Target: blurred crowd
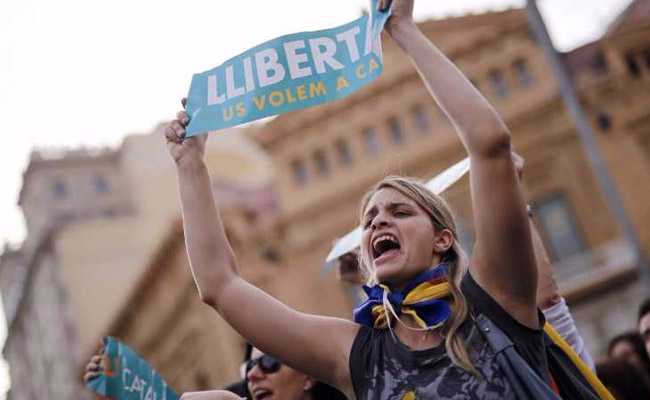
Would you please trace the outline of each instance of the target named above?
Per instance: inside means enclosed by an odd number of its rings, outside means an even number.
[[[597,364],[596,368],[597,374],[601,380],[605,384],[616,399],[650,399],[650,297],[641,304],[638,315],[638,330],[621,333],[610,341],[606,358]]]

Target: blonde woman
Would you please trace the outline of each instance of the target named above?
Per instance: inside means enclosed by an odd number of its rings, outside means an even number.
[[[360,260],[367,274],[369,299],[355,311],[355,322],[306,314],[292,310],[239,277],[237,261],[226,236],[209,183],[209,176],[203,158],[206,136],[184,139],[188,116],[181,111],[165,130],[169,151],[176,162],[187,249],[192,270],[201,297],[253,345],[293,368],[339,388],[351,399],[415,399],[516,398],[583,399],[598,398],[587,380],[563,352],[552,343],[542,330],[544,320],[536,305],[537,277],[536,264],[522,191],[512,158],[509,131],[493,108],[462,74],[418,29],[412,18],[413,0],[395,0],[386,31],[411,59],[433,97],[454,126],[471,160],[471,187],[476,235],[472,260],[467,260],[458,244],[454,217],[444,202],[413,179],[394,177],[383,180],[364,198],[360,212],[363,231]],[[381,1],[380,7],[386,8],[389,1]]]

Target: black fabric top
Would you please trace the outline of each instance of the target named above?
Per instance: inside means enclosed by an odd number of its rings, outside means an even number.
[[[488,317],[493,322],[508,336],[515,346],[517,351],[531,367],[545,382],[550,383],[548,361],[546,350],[546,337],[542,329],[532,329],[522,324],[515,319],[506,311],[486,292],[479,286],[473,278],[470,273],[467,273],[461,283],[461,289],[475,314],[481,313]],[[543,327],[545,320],[543,313],[538,312],[539,318],[539,326]]]
[[[506,311],[486,292],[477,283],[468,272],[461,282],[461,288],[471,306],[474,311],[485,315],[497,325],[512,341],[517,351],[536,373],[545,381],[550,384],[549,372],[558,386],[562,399],[584,399],[593,393],[591,388],[577,368],[564,352],[552,342],[542,329],[545,323],[543,312],[538,311],[540,329],[532,329],[520,323]]]
[[[473,319],[469,318],[461,329],[471,361],[482,377],[477,377],[455,366],[447,355],[443,344],[431,349],[414,351],[405,345],[388,329],[373,329],[362,325],[353,343],[350,358],[350,371],[356,397],[361,400],[416,399],[515,399],[513,388],[502,372],[492,349]],[[531,329],[518,322],[511,316],[467,274],[463,279],[461,287],[475,315],[479,313],[487,317],[508,336],[521,356],[544,381],[550,382],[550,370],[564,400],[593,398],[593,392],[578,370],[568,358],[544,333],[542,329]],[[540,327],[546,321],[540,311]]]
[[[462,328],[470,358],[482,377],[477,377],[453,365],[446,353],[444,345],[420,351],[413,351],[397,339],[389,329],[373,329],[362,325],[352,345],[350,357],[350,370],[356,399],[361,400],[470,399],[493,399],[516,400],[515,395],[509,383],[500,368],[492,349],[472,321],[468,321]]]

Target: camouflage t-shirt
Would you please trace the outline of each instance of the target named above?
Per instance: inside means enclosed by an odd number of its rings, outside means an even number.
[[[468,352],[476,368],[484,379],[476,377],[453,364],[447,355],[443,344],[435,348],[419,351],[412,351],[397,339],[388,329],[379,330],[362,326],[351,348],[350,364],[352,380],[357,400],[383,400],[448,399],[458,400],[465,399],[516,399],[509,383],[501,372],[491,348],[470,318],[463,327]]]

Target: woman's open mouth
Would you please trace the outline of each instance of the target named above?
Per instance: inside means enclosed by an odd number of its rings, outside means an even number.
[[[375,265],[384,263],[400,254],[401,245],[398,239],[393,234],[385,233],[387,234],[382,234],[373,240],[372,245],[372,251],[373,261]]]
[[[271,398],[273,394],[273,392],[265,388],[258,388],[253,391],[253,396],[255,400],[265,400]]]

